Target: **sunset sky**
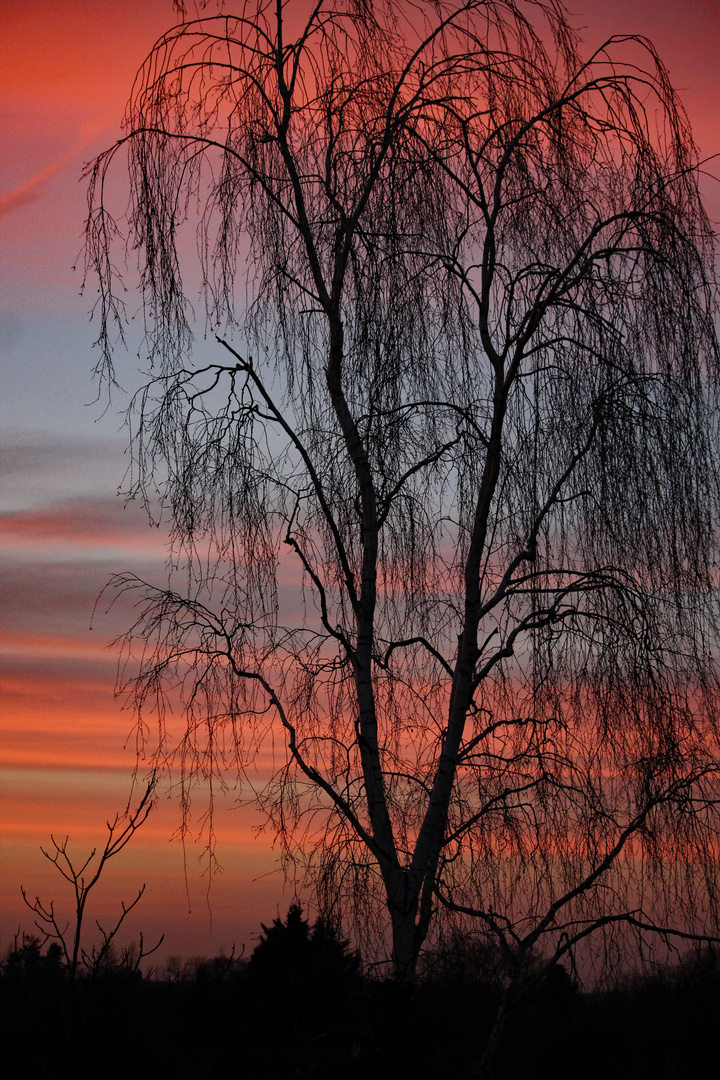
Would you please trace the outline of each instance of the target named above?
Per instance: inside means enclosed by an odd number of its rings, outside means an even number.
[[[111,572],[127,570],[159,580],[165,555],[163,531],[150,528],[139,506],[125,506],[116,495],[127,465],[120,413],[126,401],[119,395],[108,410],[93,400],[94,327],[88,320],[95,284],[81,296],[85,190],[80,178],[83,164],[115,140],[134,73],[157,38],[175,19],[171,0],[4,0],[0,9],[0,386],[0,952],[6,951],[19,927],[32,929],[32,918],[21,902],[20,887],[64,905],[63,883],[40,855],[39,845],[68,834],[78,856],[104,841],[104,821],[125,806],[130,790],[135,744],[125,746],[132,718],[113,697],[116,656],[107,643],[124,628],[128,616],[100,608],[90,629],[94,603]],[[212,885],[210,918],[201,866],[202,840],[187,847],[187,893],[181,844],[171,838],[179,823],[178,805],[166,793],[144,829],[110,867],[93,916],[109,919],[123,897],[130,901],[144,881],[148,889],[126,935],[167,933],[164,955],[206,953],[252,941],[262,922],[287,909],[293,892],[283,884],[268,837],[254,838],[255,814],[228,805],[220,810],[218,855],[224,871]],[[612,33],[640,33],[653,39],[687,108],[702,155],[720,153],[720,0],[596,0],[576,0],[571,7],[588,49]],[[720,183],[709,176],[703,185],[712,218],[720,220]],[[720,160],[707,168],[720,175]]]

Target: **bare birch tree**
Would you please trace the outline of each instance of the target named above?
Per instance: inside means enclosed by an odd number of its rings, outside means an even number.
[[[397,976],[410,979],[437,915],[475,920],[509,957],[509,1008],[533,952],[547,967],[591,941],[599,957],[629,930],[642,942],[716,933],[718,784],[716,547],[718,492],[716,297],[713,236],[698,193],[697,157],[688,123],[654,48],[644,38],[612,38],[584,60],[563,8],[556,2],[259,2],[230,15],[203,15],[176,25],[154,46],[134,85],[123,137],[90,166],[88,252],[99,279],[101,378],[114,382],[112,339],[125,314],[113,250],[137,251],[149,370],[129,413],[135,475],[130,494],[159,499],[172,524],[173,582],[163,587],[123,573],[112,584],[135,598],[138,618],[124,639],[121,688],[134,694],[140,733],[153,764],[179,764],[187,798],[195,781],[244,775],[258,747],[272,738],[286,750],[273,781],[256,796],[289,857],[301,863],[326,910],[337,904],[381,944],[388,925]],[[192,363],[193,321],[182,278],[193,224],[213,352]],[[109,177],[128,162],[129,214],[112,214]]]

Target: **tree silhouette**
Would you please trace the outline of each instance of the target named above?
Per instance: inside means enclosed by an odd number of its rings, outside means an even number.
[[[164,934],[151,949],[146,949],[142,932],[139,937],[139,947],[122,947],[119,957],[115,952],[116,937],[126,918],[141,900],[146,888],[144,883],[130,904],[121,899],[121,913],[109,931],[96,921],[102,944],[86,949],[83,945],[86,909],[90,894],[102,876],[108,861],[119,854],[146,821],[153,807],[156,777],[153,773],[136,808],[132,809],[129,801],[123,814],[106,823],[108,834],[105,844],[96,861],[97,849],[93,849],[81,865],[73,860],[68,850],[69,836],[59,842],[51,835],[51,850],[41,849],[42,853],[71,887],[74,895],[75,910],[72,928],[69,920],[62,927],[53,900],[44,901],[38,896],[31,902],[23,886],[21,892],[25,903],[35,917],[35,926],[44,936],[44,941],[28,939],[31,945],[38,948],[50,942],[48,954],[55,961],[61,955],[72,986],[81,971],[91,978],[110,970],[120,969],[134,975],[139,971],[142,960],[156,951],[164,941]]]
[[[187,804],[195,782],[245,773],[261,743],[282,738],[286,756],[257,798],[284,847],[317,888],[322,909],[354,917],[367,947],[382,953],[389,932],[396,974],[407,979],[437,918],[478,920],[508,959],[508,1008],[526,984],[583,945],[600,962],[624,944],[711,933],[716,912],[718,761],[715,570],[718,502],[716,293],[713,236],[698,193],[697,157],[687,120],[652,44],[637,37],[612,38],[586,58],[560,4],[506,0],[413,3],[244,3],[240,15],[203,15],[176,25],[155,45],[135,80],[123,137],[89,167],[88,253],[99,280],[101,379],[114,383],[113,334],[124,332],[123,288],[112,251],[137,251],[149,370],[128,414],[134,463],[130,494],[159,501],[171,521],[174,580],[162,587],[122,573],[111,586],[136,602],[136,620],[124,640],[119,690],[134,694],[139,726],[155,764],[179,763]],[[193,224],[207,317],[218,350],[192,364],[193,323],[182,274]],[[127,156],[130,184],[127,230],[112,211],[110,175]]]
[[[251,976],[278,991],[285,982],[299,995],[310,994],[322,987],[326,993],[338,993],[341,983],[350,981],[359,974],[359,958],[326,920],[319,917],[312,929],[299,904],[292,904],[285,920],[276,918],[270,926],[262,924],[262,933],[250,959],[249,970]]]
[[[327,1044],[329,1035],[345,1032],[356,1021],[354,996],[362,1000],[360,981],[360,958],[331,924],[320,916],[312,927],[298,904],[291,904],[285,920],[277,917],[269,927],[262,923],[262,933],[250,958],[247,976],[252,998],[257,1008],[255,1027],[266,1025],[268,1040],[284,1042],[290,1046]],[[278,1026],[277,1017],[282,1016],[282,1023]]]

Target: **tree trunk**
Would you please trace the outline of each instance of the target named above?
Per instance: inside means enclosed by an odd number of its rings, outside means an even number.
[[[393,965],[395,981],[403,983],[412,983],[415,979],[419,949],[422,942],[418,942],[418,929],[416,925],[416,904],[410,911],[397,908],[390,910],[392,922],[393,944]]]
[[[509,990],[505,990],[501,999],[495,1020],[487,1043],[477,1066],[472,1069],[470,1073],[471,1080],[500,1080],[504,1075],[502,1059],[502,1055],[508,1044],[508,1036],[511,1031],[517,1011],[518,997]]]

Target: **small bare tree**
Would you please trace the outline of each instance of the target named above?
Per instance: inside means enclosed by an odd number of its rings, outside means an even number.
[[[100,284],[101,377],[114,381],[110,328],[123,325],[122,293],[112,256],[121,224],[109,205],[108,174],[126,152],[131,186],[126,245],[138,253],[150,370],[129,414],[135,472],[130,494],[158,498],[172,520],[173,562],[186,570],[165,588],[123,573],[112,586],[137,600],[137,620],[126,637],[120,689],[134,694],[142,738],[156,709],[155,763],[180,761],[186,797],[196,780],[244,774],[259,745],[282,736],[287,758],[258,799],[291,859],[301,860],[326,909],[338,904],[382,950],[386,924],[366,914],[387,909],[395,972],[409,979],[438,912],[479,921],[513,962],[518,988],[531,951],[554,963],[591,941],[601,956],[629,926],[642,942],[715,933],[720,785],[717,709],[718,354],[713,236],[698,195],[697,158],[686,118],[651,43],[635,37],[612,38],[585,60],[563,9],[555,0],[476,0],[420,3],[258,2],[233,15],[204,16],[177,24],[155,45],[136,79],[123,137],[89,167],[88,252]],[[208,326],[218,333],[218,355],[193,366],[191,321],[181,274],[184,225],[195,220]],[[185,718],[177,734],[168,706]],[[236,280],[246,253],[245,289]]]
[[[68,850],[68,836],[59,842],[51,835],[52,850],[41,849],[45,858],[55,866],[61,875],[72,887],[75,900],[75,917],[71,932],[69,921],[62,925],[55,910],[54,901],[45,902],[38,896],[31,902],[22,886],[21,891],[25,903],[35,916],[35,925],[44,937],[43,945],[49,941],[56,942],[61,949],[70,979],[73,985],[81,968],[92,978],[103,971],[112,955],[115,939],[128,914],[134,909],[144,894],[146,885],[142,885],[136,897],[128,904],[121,900],[121,914],[111,929],[107,930],[96,920],[96,925],[101,937],[100,945],[85,949],[82,943],[86,907],[89,895],[99,880],[108,861],[121,852],[147,818],[152,808],[156,779],[154,775],[135,810],[131,811],[129,804],[123,816],[117,814],[112,822],[107,821],[108,837],[95,866],[91,866],[98,850],[94,848],[79,868],[74,864]],[[133,973],[137,972],[143,959],[155,952],[163,942],[164,934],[151,949],[145,949],[143,934],[139,933],[139,948],[123,947],[120,956],[120,967]]]

